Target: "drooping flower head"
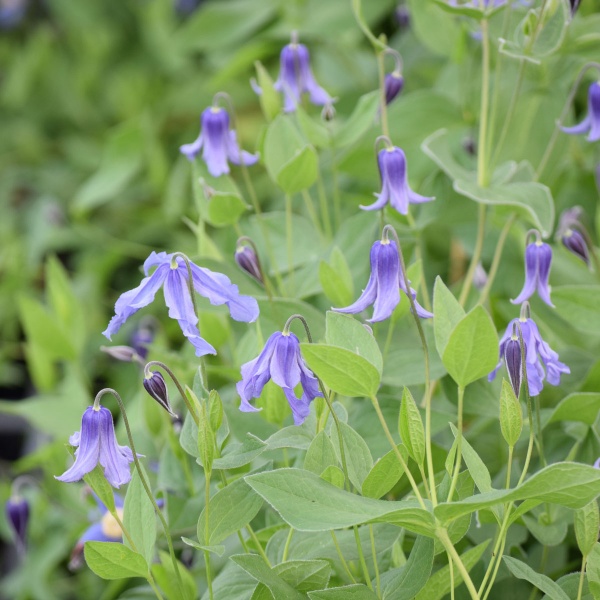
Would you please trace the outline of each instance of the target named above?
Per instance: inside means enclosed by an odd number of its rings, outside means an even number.
[[[404,79],[402,75],[402,59],[399,53],[389,48],[384,53],[393,56],[395,63],[395,68],[391,73],[387,73],[384,78],[384,91],[386,104],[388,105],[399,95],[403,88],[404,84]]]
[[[569,367],[559,361],[559,356],[542,338],[536,325],[529,315],[529,306],[526,301],[521,308],[521,316],[509,323],[505,333],[500,342],[500,360],[496,368],[488,376],[489,381],[493,380],[502,364],[502,360],[506,354],[507,347],[512,340],[514,328],[520,327],[525,348],[527,379],[530,396],[537,396],[542,391],[544,378],[552,385],[559,385],[561,375],[570,373]]]
[[[254,244],[250,238],[244,237],[238,239],[235,252],[234,259],[238,266],[257,281],[263,285],[264,285],[264,279],[259,257]]]
[[[311,103],[321,106],[333,103],[333,99],[316,81],[311,69],[309,52],[306,46],[298,42],[297,32],[293,32],[291,38],[291,43],[283,47],[280,56],[280,74],[274,85],[274,89],[284,95],[284,112],[294,112],[300,103],[302,94],[308,93]],[[261,89],[253,83],[254,91],[259,94],[263,93]]]
[[[355,314],[361,312],[372,304],[374,309],[372,318],[367,322],[377,322],[389,318],[400,301],[400,289],[408,296],[408,291],[402,270],[397,242],[387,238],[387,227],[385,227],[382,241],[376,241],[373,245],[370,252],[371,272],[366,288],[356,302],[346,308],[332,308],[338,312]],[[410,293],[413,298],[417,315],[422,318],[430,318],[434,315],[420,306],[416,300],[416,291],[410,286]]]
[[[414,192],[409,186],[405,153],[399,148],[391,145],[390,141],[382,136],[377,141],[385,139],[387,147],[379,151],[377,157],[382,186],[381,192],[375,195],[377,199],[372,205],[359,207],[364,210],[376,210],[383,209],[388,203],[401,214],[407,215],[409,204],[428,202],[435,199],[431,197],[425,197]]]
[[[5,507],[6,518],[14,537],[15,544],[20,554],[24,553],[26,546],[26,541],[30,512],[30,507],[28,501],[23,497],[15,493],[7,501]]]
[[[121,295],[115,305],[115,314],[103,334],[110,340],[130,316],[153,301],[156,293],[162,285],[166,304],[169,309],[169,316],[177,320],[184,334],[196,349],[196,356],[202,356],[206,354],[216,354],[214,347],[201,337],[197,327],[198,319],[194,309],[194,304],[189,291],[187,266],[184,257],[177,253],[172,254],[152,252],[144,264],[145,277],[139,286]],[[205,297],[214,305],[226,304],[234,321],[252,322],[257,319],[259,312],[258,304],[254,298],[240,295],[237,287],[225,275],[202,268],[190,261],[193,287],[196,292]],[[151,267],[156,267],[153,273],[149,275]]]
[[[299,341],[296,335],[284,329],[284,332],[276,332],[271,335],[257,358],[242,365],[241,370],[242,380],[237,383],[237,391],[241,399],[240,410],[244,412],[254,412],[260,410],[252,405],[249,401],[260,396],[265,385],[271,380],[283,390],[292,411],[295,425],[301,425],[309,414],[310,402],[317,397],[322,397],[318,381],[312,372],[306,365],[301,355]],[[294,390],[299,383],[302,389],[302,394],[299,399]]]
[[[580,217],[583,211],[582,207],[576,206],[565,210],[562,214],[560,218],[556,236],[569,251],[577,256],[589,266],[590,264],[590,254],[587,242],[581,231],[586,231],[580,221]]]
[[[82,416],[81,430],[73,434],[69,439],[70,445],[76,447],[74,463],[68,470],[56,479],[65,482],[75,482],[80,480],[99,464],[103,467],[106,479],[113,487],[118,488],[131,480],[129,464],[134,461],[133,453],[129,447],[119,445],[115,435],[113,419],[111,412],[100,404],[98,397],[93,405],[87,408]]]
[[[212,176],[217,177],[230,172],[228,162],[238,165],[243,164],[247,166],[255,164],[258,159],[258,154],[251,154],[240,149],[238,144],[235,130],[230,129],[230,118],[228,112],[224,108],[214,105],[202,111],[201,120],[201,131],[196,141],[181,146],[180,150],[191,162],[202,149],[202,157],[206,164],[209,172]]]
[[[530,230],[527,235],[528,239],[532,233],[536,236],[536,241],[527,244],[525,254],[525,281],[524,286],[520,294],[515,299],[510,301],[514,304],[520,304],[529,299],[537,289],[539,297],[549,306],[554,307],[550,298],[549,277],[552,259],[552,248],[547,244],[542,242],[540,234],[535,230]]]
[[[169,399],[167,386],[163,376],[159,371],[150,371],[146,365],[144,376],[143,385],[145,389],[152,398],[173,417],[178,417],[173,411]]]
[[[596,81],[591,84],[588,90],[588,98],[587,115],[581,123],[572,127],[561,127],[564,132],[570,134],[581,134],[588,133],[587,140],[593,142],[600,140],[600,81]]]

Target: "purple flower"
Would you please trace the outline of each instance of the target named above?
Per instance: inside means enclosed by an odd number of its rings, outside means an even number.
[[[600,140],[600,82],[593,82],[590,86],[588,92],[588,114],[581,123],[572,127],[562,127],[563,132],[570,134],[579,134],[588,133],[587,140],[593,142]]]
[[[404,84],[404,79],[402,75],[398,71],[394,71],[385,75],[384,82],[384,87],[386,103],[388,105],[399,95],[403,88]]]
[[[251,276],[260,283],[264,285],[264,281],[259,259],[257,254],[253,247],[246,245],[238,244],[234,257],[235,261],[240,268]]]
[[[544,377],[552,385],[559,385],[561,373],[570,373],[570,369],[560,361],[557,353],[543,340],[535,323],[531,318],[515,318],[509,323],[505,333],[500,342],[500,360],[496,368],[488,376],[489,381],[493,380],[502,364],[502,358],[506,356],[507,347],[512,340],[513,330],[517,323],[520,324],[526,356],[527,381],[530,395],[537,396],[542,391]]]
[[[599,458],[594,462],[593,467],[599,469],[600,469],[600,458]]]
[[[230,172],[228,161],[238,165],[243,164],[248,166],[256,163],[258,159],[258,154],[253,154],[240,150],[235,131],[230,129],[230,119],[226,110],[219,107],[213,106],[204,110],[201,116],[201,133],[193,143],[182,145],[179,150],[192,162],[198,153],[203,149],[202,157],[206,164],[211,175],[217,177]]]
[[[315,80],[310,64],[310,55],[306,46],[298,42],[293,34],[291,43],[283,47],[280,56],[280,74],[274,85],[274,89],[284,95],[284,112],[294,112],[299,104],[303,93],[308,93],[311,102],[316,105],[328,105],[334,101],[331,97]],[[253,90],[260,95],[263,91],[253,82]]]
[[[539,239],[527,245],[525,253],[525,281],[524,286],[520,294],[515,299],[510,301],[514,304],[520,304],[531,297],[536,290],[540,298],[549,306],[554,307],[550,298],[550,291],[548,282],[552,258],[552,250],[550,246]]]
[[[382,209],[388,203],[400,213],[404,215],[408,213],[409,204],[429,202],[435,198],[425,197],[418,194],[411,189],[408,183],[406,159],[405,153],[399,147],[389,147],[378,151],[378,163],[382,185],[381,194],[374,194],[377,198],[376,202],[368,206],[360,206],[364,210],[375,210]]]
[[[121,295],[115,305],[115,314],[103,334],[110,340],[130,316],[154,300],[156,292],[163,286],[165,301],[169,309],[169,316],[177,320],[183,333],[196,348],[196,356],[202,356],[209,353],[216,354],[214,347],[202,338],[197,327],[198,320],[188,288],[188,271],[184,260],[180,255],[152,252],[144,264],[145,277],[138,287]],[[206,298],[214,305],[227,305],[234,320],[246,322],[252,322],[257,319],[259,312],[258,304],[253,297],[240,295],[237,287],[225,275],[202,268],[190,262],[194,290]],[[151,276],[147,274],[153,266],[157,267]]]
[[[153,320],[151,316],[149,319],[142,319],[142,321],[130,337],[130,343],[140,358],[145,359],[147,358],[149,347],[154,339],[155,335],[155,328],[153,325]]]
[[[169,400],[167,387],[164,378],[160,372],[156,371],[150,371],[144,376],[143,385],[150,396],[163,408],[172,416],[177,417],[177,416],[173,411]]]
[[[373,317],[367,322],[377,322],[389,318],[400,301],[400,290],[408,295],[400,262],[398,248],[395,240],[384,240],[373,243],[370,254],[371,272],[367,285],[362,294],[356,302],[346,308],[333,308],[336,312],[357,314],[372,304],[374,308]],[[421,307],[416,300],[416,291],[411,287],[410,292],[415,303],[417,315],[422,318],[430,318],[434,315]]]
[[[55,478],[64,482],[75,482],[80,480],[99,464],[104,468],[104,474],[107,480],[113,487],[117,488],[131,480],[129,465],[134,459],[131,449],[126,446],[120,446],[116,439],[112,415],[108,409],[98,404],[87,408],[82,417],[81,431],[73,434],[69,439],[69,443],[78,448],[75,452],[75,463],[62,475]]]
[[[581,207],[575,206],[564,211],[561,215],[557,232],[557,236],[568,250],[583,260],[589,267],[590,261],[590,256],[588,246],[585,238],[580,231],[583,227],[579,220],[583,211]]]
[[[513,331],[511,337],[505,344],[504,358],[510,382],[516,397],[519,398],[522,379],[522,357],[520,341],[516,331]]]
[[[292,333],[275,332],[269,338],[259,356],[241,367],[242,380],[237,383],[237,391],[241,398],[240,410],[246,412],[254,412],[260,410],[249,403],[252,398],[258,398],[267,382],[272,379],[275,384],[282,388],[292,411],[295,425],[301,425],[309,414],[309,407],[312,400],[323,395],[320,391],[318,380],[306,365],[301,355],[298,337]],[[302,396],[298,398],[294,390],[299,383],[302,388]]]
[[[14,540],[19,552],[21,553],[25,552],[28,522],[29,522],[30,509],[28,501],[24,498],[19,496],[15,496],[6,501],[5,510],[7,521],[14,535]]]

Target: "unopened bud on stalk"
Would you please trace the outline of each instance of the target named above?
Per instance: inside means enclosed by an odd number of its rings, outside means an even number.
[[[150,396],[154,399],[172,416],[176,416],[172,410],[168,396],[168,392],[166,383],[161,373],[157,371],[146,373],[143,382],[144,387]]]

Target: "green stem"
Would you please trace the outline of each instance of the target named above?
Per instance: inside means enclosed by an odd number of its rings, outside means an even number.
[[[353,13],[358,24],[360,28],[372,44],[376,50],[382,51],[386,49],[387,46],[381,41],[373,35],[366,22],[362,13],[361,0],[352,0],[352,7]]]
[[[293,241],[292,218],[292,200],[290,195],[286,193],[285,200],[286,243],[287,253],[287,258],[290,280],[293,288],[295,287],[294,282],[295,278],[293,264]]]
[[[140,480],[149,499],[153,505],[154,509],[160,520],[166,537],[169,551],[180,590],[183,598],[184,592],[184,588],[179,568],[179,564],[175,554],[173,545],[168,526],[162,512],[158,506],[146,478],[138,458],[133,439],[124,404],[119,394],[114,390],[110,388],[106,388],[97,393],[96,399],[107,393],[112,394],[117,401],[123,420],[134,461],[135,467],[137,469]]]
[[[541,411],[539,395],[535,397],[536,415],[537,435],[539,447],[538,448],[541,459],[544,467],[548,466],[545,456],[543,440],[542,434],[541,417]]]
[[[378,597],[381,597],[381,592],[380,575],[378,565],[376,548],[374,535],[373,524],[368,524],[369,530],[372,556],[376,581],[376,592]]]
[[[464,307],[469,293],[478,263],[480,262],[485,234],[486,214],[486,205],[482,204],[479,204],[478,211],[478,222],[477,237],[474,251],[459,298],[459,303]]]
[[[497,555],[494,570],[487,589],[482,599],[482,600],[486,600],[492,589],[501,563],[506,543],[506,534],[502,538],[502,542]]]
[[[272,566],[265,552],[252,527],[248,524],[246,528],[256,547],[260,555],[266,563],[268,567],[272,567]]]
[[[356,544],[359,556],[359,561],[361,565],[363,572],[363,576],[368,587],[373,590],[372,583],[369,574],[368,569],[362,548],[361,542],[358,530],[358,526],[354,525],[353,528],[355,539]]]
[[[395,326],[395,321],[391,318],[388,328],[385,344],[384,343],[383,357],[384,363],[389,351],[389,350],[393,337],[393,333]]]
[[[317,212],[315,208],[313,200],[310,194],[306,188],[301,191],[301,192],[307,211],[316,231],[318,232],[319,236],[322,236],[323,234],[322,228],[318,218]]]
[[[449,571],[450,575],[450,584],[451,596],[451,600],[454,600],[455,596],[455,587],[454,568],[454,564],[451,556],[448,552]]]
[[[330,530],[334,546],[337,552],[339,558],[345,571],[353,584],[357,583],[344,557],[336,537],[334,530]]]
[[[295,529],[291,527],[290,528],[285,544],[283,552],[282,561],[282,562],[286,562],[288,557],[290,545]]]
[[[506,482],[505,486],[507,490],[510,489],[511,472],[513,456],[514,446],[509,446],[508,455],[507,469]]]
[[[438,538],[450,556],[451,559],[457,567],[460,573],[472,599],[473,600],[480,600],[479,595],[462,560],[453,545],[445,529],[442,529],[437,531]]]
[[[331,171],[333,186],[334,216],[334,222],[336,231],[341,222],[341,202],[339,188],[339,183],[335,150],[331,147],[330,151],[331,155]],[[328,129],[330,138],[330,143],[333,147],[333,135],[330,129]]]
[[[489,24],[487,19],[481,20],[482,44],[482,86],[480,116],[480,124],[478,146],[478,161],[477,165],[478,185],[485,188],[489,183],[487,169],[487,157],[486,153],[488,129],[489,97],[490,61]]]
[[[424,510],[428,510],[426,506],[416,483],[409,469],[407,464],[402,455],[399,451],[385,420],[376,396],[372,395],[371,400],[381,425],[388,440],[395,454],[407,477],[419,503]]]
[[[210,503],[210,489],[211,471],[206,469],[205,470],[205,546],[210,546],[210,521],[209,517]],[[210,560],[210,553],[208,550],[204,550],[204,555],[207,583],[210,600],[213,600],[212,578]]]
[[[430,489],[425,472],[423,465],[419,464],[419,469],[425,490],[425,491],[427,498],[431,500],[431,496]]]
[[[390,136],[388,120],[387,107],[385,89],[385,67],[384,63],[385,55],[385,50],[376,51],[376,55],[378,68],[379,88],[380,94],[380,111],[382,134],[389,138]]]
[[[487,280],[482,291],[477,304],[479,305],[483,305],[487,299],[496,276],[505,243],[510,229],[516,218],[516,214],[512,213],[506,221],[504,226],[500,234],[496,247]]]
[[[317,188],[320,205],[321,214],[324,226],[324,230],[328,240],[332,240],[333,234],[332,225],[329,210],[328,202],[322,177],[320,168],[318,169]]]
[[[451,502],[454,491],[455,491],[462,462],[462,448],[463,426],[463,404],[465,387],[461,386],[458,386],[458,418],[457,435],[456,456],[456,460],[452,479],[450,489],[448,495],[447,502]]]

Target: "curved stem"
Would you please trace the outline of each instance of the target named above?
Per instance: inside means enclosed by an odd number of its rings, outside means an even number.
[[[252,527],[248,524],[246,528],[258,551],[261,556],[267,565],[270,569],[272,566],[265,552]]]
[[[177,388],[178,391],[185,403],[188,411],[191,415],[196,425],[199,426],[199,417],[195,409],[191,404],[183,389],[183,387],[171,369],[165,364],[160,361],[151,361],[145,364],[144,371],[145,376],[149,375],[151,366],[155,366],[164,370],[169,376]]]
[[[462,560],[453,545],[445,529],[438,530],[437,534],[438,538],[450,556],[452,560],[458,569],[468,590],[472,600],[480,600],[479,595]]]
[[[553,131],[552,135],[548,144],[545,152],[535,173],[534,181],[538,181],[543,173],[545,168],[554,148],[560,128],[570,109],[573,101],[583,78],[589,69],[595,68],[600,71],[600,63],[594,62],[589,62],[581,70],[570,91],[565,104]]]
[[[295,531],[293,527],[290,527],[290,530],[287,537],[284,548],[282,558],[282,562],[286,562],[288,557],[290,545],[294,532]]]
[[[447,502],[451,502],[454,491],[455,491],[462,462],[463,413],[463,401],[465,388],[459,385],[458,390],[458,421],[457,434],[456,457],[455,465],[450,488],[448,495]]]
[[[369,574],[368,569],[362,548],[361,542],[358,530],[358,527],[354,524],[353,528],[355,539],[356,544],[359,556],[359,560],[361,567],[363,571],[363,575],[366,583],[371,590],[373,590],[372,583]]]
[[[415,495],[419,503],[424,510],[427,510],[427,508],[414,478],[411,473],[406,462],[399,451],[385,420],[376,396],[371,396],[371,400],[385,434],[399,462],[406,474]]]
[[[488,297],[492,286],[494,282],[500,262],[503,250],[507,237],[512,225],[516,218],[516,214],[512,213],[506,222],[500,234],[496,247],[487,280],[482,291],[477,304],[480,305],[484,304]]]
[[[366,36],[372,44],[376,50],[383,51],[388,47],[382,41],[375,37],[369,28],[362,14],[361,0],[352,0],[352,7],[353,13],[358,24],[361,29]]]
[[[139,461],[124,404],[119,394],[114,390],[110,388],[105,388],[96,394],[96,400],[108,393],[112,394],[115,398],[117,402],[122,416],[133,457],[135,468],[137,469],[140,480],[149,499],[153,505],[154,509],[160,520],[166,537],[169,551],[182,597],[184,593],[184,588],[179,568],[179,564],[175,554],[173,545],[168,526],[162,512],[158,506],[153,494],[147,481],[143,470]]]
[[[334,530],[330,530],[334,546],[337,552],[339,558],[345,571],[349,577],[351,582],[356,585],[356,580],[352,574],[342,552],[336,537]]]

